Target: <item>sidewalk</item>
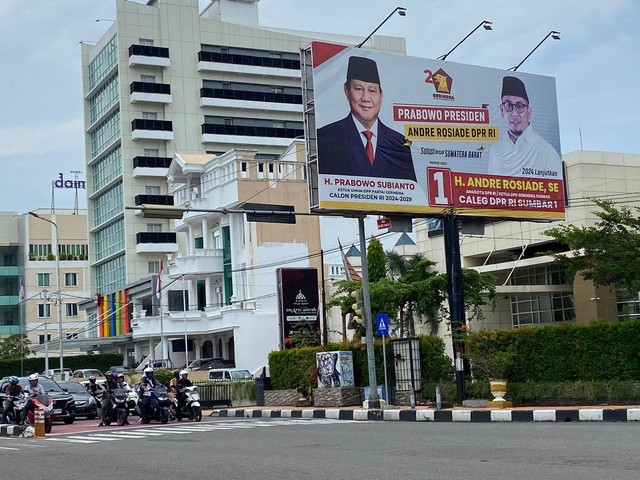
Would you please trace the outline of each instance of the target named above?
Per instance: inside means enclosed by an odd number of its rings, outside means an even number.
[[[517,407],[505,409],[477,408],[458,407],[438,410],[426,407],[390,407],[383,410],[364,409],[360,407],[351,407],[329,408],[277,406],[260,407],[254,406],[213,410],[210,415],[218,417],[279,418],[290,418],[356,420],[396,421],[425,422],[565,422],[580,421],[613,422],[640,422],[640,405],[628,406],[532,407]]]

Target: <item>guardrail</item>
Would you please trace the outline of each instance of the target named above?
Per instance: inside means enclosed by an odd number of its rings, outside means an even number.
[[[208,383],[200,384],[202,383],[194,383],[197,385],[200,398],[201,405],[205,407],[218,406],[225,406],[232,407],[231,392],[231,385],[223,383],[218,384]]]

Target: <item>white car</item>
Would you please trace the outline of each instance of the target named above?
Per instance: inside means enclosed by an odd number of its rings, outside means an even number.
[[[248,381],[255,380],[249,370],[243,369],[228,369],[223,368],[219,369],[210,369],[208,377],[210,381]]]

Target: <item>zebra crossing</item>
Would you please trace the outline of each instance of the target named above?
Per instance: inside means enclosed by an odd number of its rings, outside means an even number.
[[[287,426],[314,425],[323,425],[339,423],[364,423],[360,421],[349,421],[333,419],[286,419],[278,420],[274,419],[269,421],[264,420],[219,422],[192,424],[180,424],[124,429],[120,430],[116,429],[106,431],[65,434],[58,436],[47,436],[46,442],[51,442],[71,444],[94,444],[102,442],[110,442],[126,440],[150,438],[171,435],[183,435],[195,433],[211,432],[221,430],[236,430],[262,428],[270,428]]]

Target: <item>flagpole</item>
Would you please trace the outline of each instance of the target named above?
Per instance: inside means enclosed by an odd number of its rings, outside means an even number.
[[[161,359],[161,363],[164,359],[164,346],[165,342],[164,337],[163,322],[162,299],[162,294],[161,279],[163,272],[163,262],[161,259],[160,264],[160,269],[158,277],[156,292],[159,301],[160,333]],[[154,364],[156,359],[155,356],[155,347],[154,350]]]
[[[188,344],[187,321],[187,311],[185,285],[184,273],[182,276],[182,288],[183,304],[184,326],[184,331],[185,353],[185,369],[189,366],[188,348]]]

